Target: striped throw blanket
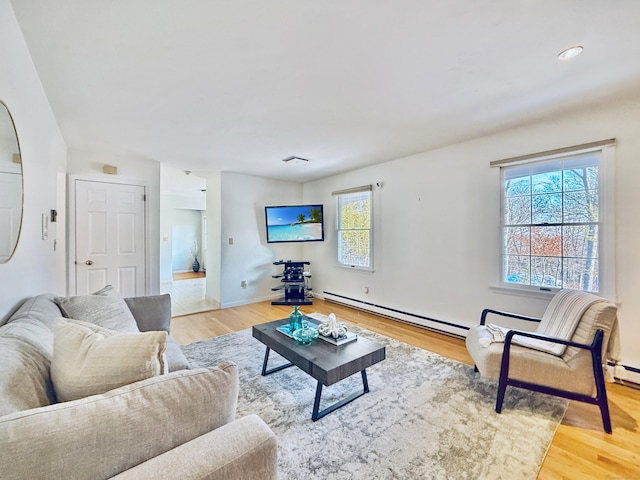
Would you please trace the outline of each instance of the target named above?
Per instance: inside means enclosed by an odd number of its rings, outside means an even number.
[[[535,333],[566,340],[571,339],[584,312],[594,303],[603,299],[586,292],[564,289],[554,296],[546,310]],[[559,356],[563,355],[567,347],[561,344],[531,338],[515,336],[513,343],[553,354]],[[503,342],[508,329],[494,324],[486,324],[487,328],[492,335],[494,342]]]

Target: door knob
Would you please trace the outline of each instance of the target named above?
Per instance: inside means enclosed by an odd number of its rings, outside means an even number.
[[[91,266],[89,265],[93,265],[94,262],[92,260],[89,260],[85,261],[85,264]]]

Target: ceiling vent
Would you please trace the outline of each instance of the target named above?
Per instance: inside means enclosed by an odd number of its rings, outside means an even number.
[[[306,164],[310,162],[310,160],[308,159],[303,158],[295,156],[291,156],[281,160],[286,163],[301,164]]]

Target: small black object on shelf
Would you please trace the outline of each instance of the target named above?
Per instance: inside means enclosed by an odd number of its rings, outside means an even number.
[[[273,291],[284,290],[284,297],[277,300],[271,301],[272,305],[313,305],[312,296],[307,292],[311,289],[307,287],[306,281],[311,275],[304,275],[304,265],[310,265],[310,261],[293,261],[289,260],[285,261],[281,260],[273,263],[277,266],[283,265],[283,273],[271,276],[281,279],[282,285],[272,288]]]

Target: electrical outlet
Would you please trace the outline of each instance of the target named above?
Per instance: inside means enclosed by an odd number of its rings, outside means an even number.
[[[364,293],[367,294],[369,293],[369,287],[365,286],[364,289]]]
[[[247,287],[247,283],[244,279],[242,282],[241,280],[241,288],[246,289]]]

